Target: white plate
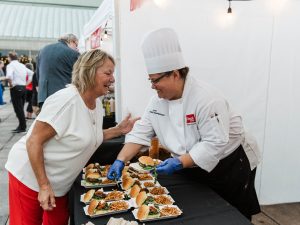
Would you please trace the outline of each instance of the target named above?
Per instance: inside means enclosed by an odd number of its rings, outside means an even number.
[[[95,188],[106,187],[115,186],[117,185],[116,182],[110,183],[109,184],[97,183],[95,184],[84,181],[86,180],[81,180],[81,186],[85,187],[86,188]]]
[[[169,206],[173,205],[175,201],[174,200],[170,195],[164,194],[161,196],[167,196],[170,200],[172,203],[168,205]],[[136,202],[136,198],[132,198],[132,205],[134,208],[138,208],[138,206]],[[153,202],[148,205],[153,205],[153,204],[161,206],[167,206],[165,203],[165,205],[156,203],[154,202]],[[156,197],[160,195],[155,195],[147,194],[147,196],[149,196]]]
[[[90,202],[91,201],[86,202],[84,201],[84,197],[85,193],[80,196],[80,201],[86,204],[89,204]],[[110,191],[106,192],[103,193],[108,194],[112,192],[113,191]],[[107,202],[116,201],[116,200],[111,200],[107,200]],[[123,198],[125,198],[125,194],[127,194],[123,192]],[[105,199],[100,199],[103,200]],[[125,199],[120,199],[123,200]],[[118,201],[119,201],[121,200],[117,200]],[[122,192],[121,190],[120,192]]]
[[[93,218],[109,215],[116,214],[128,211],[132,206],[132,205],[131,201],[124,201],[127,202],[129,206],[128,205],[128,209],[123,210],[115,211],[108,210],[103,212],[99,211],[98,212],[97,214],[91,215],[88,214],[88,208],[89,206],[87,205],[83,208],[85,213],[85,215],[90,216],[92,218]],[[108,204],[110,204],[109,202]]]
[[[173,206],[168,206],[168,207],[172,207],[177,208],[180,212],[180,214],[179,215],[169,216],[164,216],[156,218],[151,218],[143,220],[139,220],[137,217],[137,215],[138,209],[134,209],[132,212],[133,216],[134,214],[135,219],[140,221],[141,222],[153,221],[157,220],[161,220],[166,219],[175,218],[179,216],[183,213],[178,207],[177,205],[171,205]],[[165,207],[167,206],[159,206],[159,210],[160,209],[164,207]]]

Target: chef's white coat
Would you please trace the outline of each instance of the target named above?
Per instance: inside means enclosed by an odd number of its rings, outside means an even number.
[[[231,111],[229,104],[221,94],[214,88],[202,82],[197,80],[192,76],[188,75],[185,84],[183,94],[181,99],[169,101],[155,96],[151,99],[147,107],[141,120],[136,122],[132,131],[126,137],[125,143],[130,142],[148,146],[152,137],[155,135],[159,138],[160,144],[170,151],[173,157],[176,157],[188,153],[196,164],[203,169],[209,172],[213,170],[220,160],[224,158],[233,152],[242,144],[250,162],[251,169],[255,168],[259,161],[259,152],[255,141],[253,138],[249,141],[246,140],[241,117],[237,114]]]

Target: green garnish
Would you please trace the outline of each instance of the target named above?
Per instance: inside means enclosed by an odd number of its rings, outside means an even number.
[[[124,196],[124,200],[129,200],[130,198],[130,196],[126,194]]]
[[[144,203],[146,205],[147,205],[153,202],[154,200],[155,199],[151,196],[148,196]]]

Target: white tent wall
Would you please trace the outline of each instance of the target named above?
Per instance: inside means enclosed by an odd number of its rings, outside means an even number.
[[[300,176],[296,169],[300,154],[300,144],[297,136],[300,132],[299,108],[300,93],[299,88],[300,58],[300,32],[298,28],[300,20],[300,1],[292,0],[288,1],[289,10],[283,11],[275,16],[270,9],[270,1],[272,7],[276,4],[285,2],[284,0],[236,1],[232,2],[233,14],[234,18],[231,22],[227,17],[226,10],[228,5],[228,1],[212,0],[208,1],[200,0],[169,0],[166,8],[159,8],[152,1],[148,1],[139,9],[129,12],[130,0],[115,1],[118,5],[117,38],[119,42],[120,71],[117,75],[120,83],[119,104],[123,107],[119,119],[130,111],[136,116],[142,114],[151,96],[156,93],[150,87],[140,47],[141,40],[146,33],[154,29],[162,27],[172,27],[177,31],[184,54],[186,63],[191,68],[191,74],[219,88],[227,97],[234,109],[243,116],[245,126],[257,139],[263,155],[263,160],[257,172],[256,186],[261,204],[270,204],[300,201]]]
[[[300,87],[300,46],[299,42],[300,38],[300,29],[299,31],[300,16],[299,12],[300,8],[300,1],[288,1],[288,2],[279,14],[274,17],[274,25],[272,43],[272,49],[270,71],[270,77],[267,110],[267,115],[265,135],[265,140],[261,180],[261,192],[262,200],[267,203],[288,202],[293,202],[300,201],[300,175],[298,171],[300,159],[300,144],[299,140],[300,128]]]

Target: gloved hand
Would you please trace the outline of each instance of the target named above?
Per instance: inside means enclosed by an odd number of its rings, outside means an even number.
[[[180,170],[183,168],[181,161],[177,158],[168,158],[168,159],[164,161],[156,167],[156,172],[159,174],[165,174],[170,175],[174,173],[175,171]]]
[[[123,168],[125,167],[125,165],[123,161],[117,159],[117,161],[116,159],[110,168],[108,173],[107,176],[108,179],[113,180],[117,179],[117,180],[121,177]]]

